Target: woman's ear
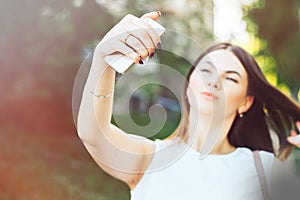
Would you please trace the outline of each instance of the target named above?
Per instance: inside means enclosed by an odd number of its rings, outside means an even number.
[[[243,102],[241,106],[239,107],[238,112],[239,114],[247,112],[251,107],[253,103],[254,99],[254,97],[252,96],[246,96],[246,97]]]

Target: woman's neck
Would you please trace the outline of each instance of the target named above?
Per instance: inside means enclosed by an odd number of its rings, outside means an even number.
[[[227,136],[232,125],[235,116],[231,116],[222,118],[220,115],[208,115],[200,113],[196,113],[191,111],[189,117],[189,135],[188,144],[202,155],[213,154],[227,154],[233,152],[236,148],[230,144]]]

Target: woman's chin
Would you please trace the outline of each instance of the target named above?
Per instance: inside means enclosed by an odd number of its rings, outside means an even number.
[[[215,118],[218,117],[223,117],[226,115],[225,110],[216,105],[211,104],[213,103],[208,104],[200,103],[196,105],[198,106],[191,107],[191,109],[197,110],[199,115],[202,115],[211,116]]]

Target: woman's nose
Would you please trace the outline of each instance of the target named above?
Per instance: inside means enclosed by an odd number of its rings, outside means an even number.
[[[221,89],[221,84],[219,78],[220,80],[220,78],[216,76],[217,77],[211,77],[211,79],[207,80],[207,84],[209,88],[211,88],[215,90],[217,90]]]
[[[219,90],[220,88],[219,84],[213,83],[208,83],[208,86],[211,87],[216,90]]]

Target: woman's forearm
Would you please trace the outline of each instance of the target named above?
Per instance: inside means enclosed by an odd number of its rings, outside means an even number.
[[[113,99],[114,86],[115,78],[115,71],[104,62],[103,56],[100,55],[96,49],[94,53],[92,64],[84,89],[78,116],[78,131],[80,138],[86,141],[90,142],[95,141],[95,133],[104,132],[105,129],[109,128],[112,113]]]

